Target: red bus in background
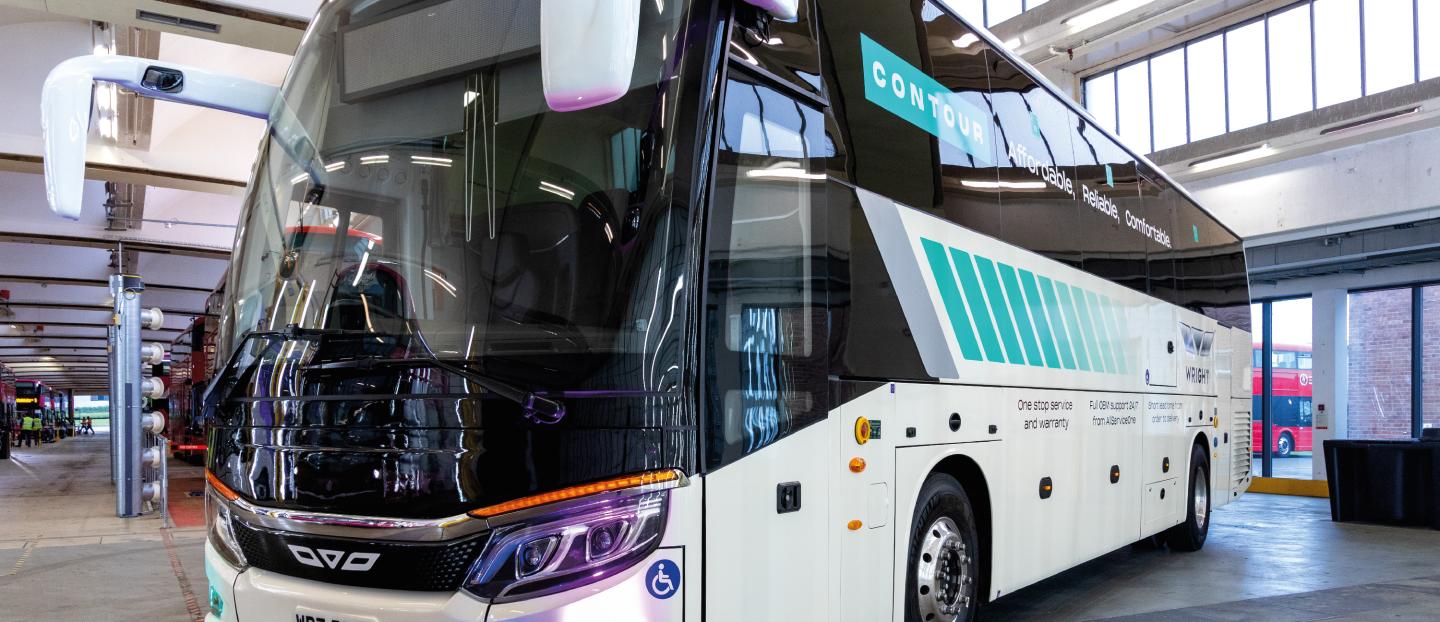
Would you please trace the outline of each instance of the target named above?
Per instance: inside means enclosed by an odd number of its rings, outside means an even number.
[[[223,292],[223,282],[206,300],[207,315],[195,318],[187,329],[173,341],[170,348],[172,364],[167,383],[168,412],[167,431],[174,456],[192,464],[202,464],[207,450],[207,439],[203,416],[202,397],[212,375],[214,365],[215,335]]]
[[[1271,405],[1272,455],[1285,458],[1295,451],[1312,451],[1313,416],[1312,403],[1313,369],[1311,346],[1305,345],[1272,344],[1272,401]],[[1260,454],[1262,442],[1263,356],[1261,344],[1254,344],[1252,352],[1253,380],[1252,427],[1252,445],[1256,454]]]

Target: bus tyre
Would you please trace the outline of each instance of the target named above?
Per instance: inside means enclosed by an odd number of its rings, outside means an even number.
[[[1192,447],[1190,462],[1189,493],[1185,521],[1169,529],[1165,534],[1167,543],[1172,550],[1189,552],[1201,550],[1207,538],[1211,508],[1208,453],[1201,447],[1197,445]]]
[[[931,475],[922,487],[912,525],[908,549],[906,615],[906,622],[967,622],[974,619],[978,608],[979,562],[978,536],[972,506],[962,486],[948,474],[937,473]]]
[[[1288,457],[1294,449],[1294,443],[1293,438],[1289,432],[1282,432],[1276,442],[1275,457]]]

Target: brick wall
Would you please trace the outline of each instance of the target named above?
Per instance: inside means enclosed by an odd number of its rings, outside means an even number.
[[[1349,359],[1348,438],[1409,438],[1411,434],[1411,289],[1398,289],[1350,294],[1348,303]],[[1436,295],[1436,312],[1440,316],[1440,295]]]

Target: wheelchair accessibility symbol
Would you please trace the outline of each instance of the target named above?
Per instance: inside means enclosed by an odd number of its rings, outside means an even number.
[[[655,562],[648,570],[646,574],[646,587],[650,594],[656,599],[667,599],[675,594],[680,587],[681,577],[678,566],[672,561],[663,559]]]

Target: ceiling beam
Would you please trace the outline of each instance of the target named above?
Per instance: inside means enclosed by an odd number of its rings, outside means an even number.
[[[43,308],[67,310],[94,311],[109,312],[113,310],[111,306],[104,304],[88,304],[51,302],[13,301],[0,302],[0,306],[6,306],[14,308]],[[176,317],[195,316],[215,316],[206,312],[202,309],[198,311],[183,309],[165,308],[161,307],[161,311],[167,315]],[[5,323],[1,319],[0,323]]]
[[[0,345],[0,350],[8,350],[23,349],[30,350],[41,349],[72,350],[107,351],[107,347],[77,346],[49,346],[9,345]]]
[[[61,277],[50,277],[11,275],[0,275],[0,283],[40,284],[45,285],[64,285],[88,287],[103,287],[108,289],[109,285],[108,281],[101,279],[92,279]],[[204,287],[177,285],[155,284],[146,282],[142,284],[146,290],[164,290],[179,291],[210,294],[213,290]]]
[[[182,256],[223,260],[229,260],[231,253],[227,250],[213,249],[145,241],[136,241],[121,239],[111,239],[18,232],[0,233],[0,242],[66,246],[112,250],[121,244],[127,250],[133,250],[143,253]],[[4,160],[5,154],[0,154],[0,160]]]
[[[54,326],[77,327],[97,327],[104,328],[109,324],[101,323],[69,322],[35,321],[28,321],[0,320],[0,325],[8,324],[17,325],[31,325]],[[149,332],[173,332],[178,333],[185,332],[185,329],[171,328],[160,328]]]

